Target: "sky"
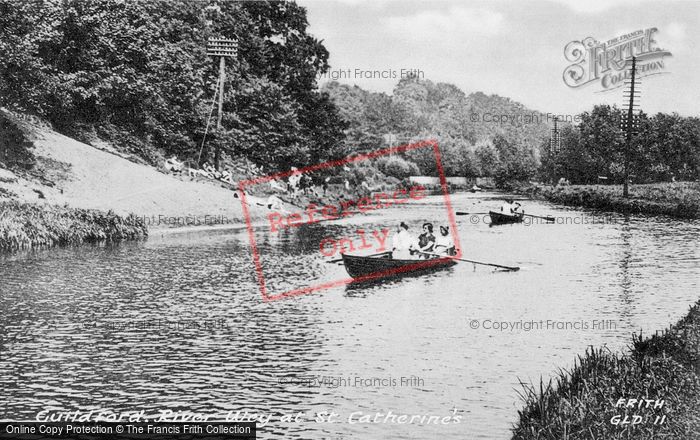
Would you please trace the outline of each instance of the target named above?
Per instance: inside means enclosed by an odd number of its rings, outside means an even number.
[[[565,48],[571,41],[581,41],[590,37],[602,43],[638,30],[654,28],[652,47],[671,53],[652,59],[654,75],[642,78],[640,108],[647,113],[674,112],[688,116],[700,116],[700,54],[693,50],[693,45],[700,42],[700,1],[624,0],[507,0],[476,1],[382,0],[297,0],[298,4],[307,8],[310,34],[321,40],[330,53],[331,71],[319,83],[327,81],[335,74],[339,82],[358,86],[371,91],[391,93],[402,74],[414,69],[421,78],[454,84],[467,93],[480,92],[508,97],[540,112],[567,115],[574,115],[590,109],[596,104],[624,104],[623,87],[605,91],[600,79],[579,87],[569,87],[564,81],[564,70],[573,63],[565,57]]]

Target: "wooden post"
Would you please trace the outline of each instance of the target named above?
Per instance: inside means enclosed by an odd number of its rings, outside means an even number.
[[[225,78],[225,57],[221,55],[220,60],[219,72],[220,80],[220,86],[218,103],[217,124],[216,130],[219,137],[218,141],[215,147],[215,167],[217,171],[220,171],[221,163],[221,153],[220,149],[221,133],[221,127],[223,114],[224,92],[225,84],[224,86]]]

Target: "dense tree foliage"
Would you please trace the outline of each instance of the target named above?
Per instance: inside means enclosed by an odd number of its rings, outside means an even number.
[[[542,159],[541,176],[547,180],[556,180],[563,176],[573,183],[597,183],[600,177],[606,177],[605,181],[618,183],[624,180],[625,155],[629,152],[629,172],[636,183],[676,180],[696,180],[700,175],[700,119],[659,113],[651,117],[643,113],[639,115],[638,131],[627,146],[625,133],[621,127],[622,111],[615,107],[600,105],[594,107],[592,111],[581,113],[581,123],[574,127],[565,125],[561,133],[561,146],[559,150],[552,149],[546,140],[542,145]]]
[[[344,127],[330,99],[316,89],[316,76],[328,69],[328,53],[320,42],[305,32],[308,25],[304,8],[289,2],[211,2],[192,0],[46,0],[42,1],[0,0],[0,95],[3,105],[44,117],[60,130],[77,134],[93,131],[131,149],[148,158],[151,147],[192,158],[197,157],[217,84],[218,62],[206,55],[206,41],[213,36],[238,40],[238,56],[228,60],[222,133],[214,133],[206,144],[205,157],[217,143],[230,156],[245,155],[256,163],[288,168],[290,164],[301,165],[338,154]]]
[[[359,88],[332,82],[324,86],[339,108],[341,117],[349,124],[346,133],[346,151],[353,152],[373,150],[390,145],[397,145],[419,140],[438,139],[445,174],[453,176],[502,176],[511,172],[514,179],[527,179],[533,175],[537,167],[538,155],[535,148],[549,131],[542,114],[528,110],[521,105],[506,98],[475,93],[467,96],[454,85],[404,77],[396,86],[391,96],[381,93],[372,93]],[[422,174],[438,175],[432,151],[422,149],[406,153],[406,159],[418,165]],[[495,149],[496,140],[501,143],[501,152]],[[535,115],[534,120],[526,120],[530,115]],[[493,157],[484,153],[493,151]]]

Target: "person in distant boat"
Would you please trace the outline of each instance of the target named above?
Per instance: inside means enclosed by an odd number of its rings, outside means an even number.
[[[513,208],[512,210],[513,214],[519,215],[524,213],[524,211],[522,208],[521,204],[519,202],[515,202],[512,204]]]
[[[434,253],[442,255],[455,255],[455,245],[449,232],[449,226],[440,226],[440,235],[437,236],[435,240]]]
[[[392,239],[392,246],[393,258],[398,259],[410,259],[411,251],[417,248],[417,242],[414,236],[408,231],[409,227],[405,222],[401,222],[397,230],[397,232]]]
[[[418,241],[418,250],[420,257],[426,259],[431,257],[428,254],[433,252],[433,250],[435,243],[435,237],[433,234],[433,225],[427,222],[423,224],[423,233],[419,236]]]
[[[512,200],[508,199],[504,200],[504,203],[501,208],[501,212],[504,214],[508,215],[512,215],[513,213],[513,209],[514,207],[512,203]]]

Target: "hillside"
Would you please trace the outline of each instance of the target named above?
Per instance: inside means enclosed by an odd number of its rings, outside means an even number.
[[[232,224],[244,224],[240,201],[234,196],[235,192],[212,183],[201,181],[190,181],[188,177],[178,177],[161,172],[151,167],[129,161],[115,154],[103,151],[60,134],[44,126],[21,120],[22,129],[29,134],[33,145],[31,151],[36,159],[36,164],[31,173],[0,169],[0,201],[11,199],[42,204],[67,205],[71,207],[106,211],[111,210],[118,214],[132,213],[138,216],[155,218],[148,227],[166,227],[177,220],[167,221],[162,217],[178,217],[181,223],[186,221],[185,217],[194,217],[201,223],[208,221],[204,216]],[[256,206],[251,207],[254,214],[260,214]]]
[[[340,116],[347,125],[345,147],[348,152],[364,151],[422,139],[438,139],[446,172],[451,175],[474,176],[520,175],[531,176],[538,165],[541,154],[539,147],[549,135],[550,123],[546,116],[508,98],[476,92],[468,95],[454,85],[415,79],[401,79],[391,95],[366,91],[359,87],[332,82],[325,84],[322,90],[328,94],[338,108]],[[416,163],[423,174],[436,174],[430,162],[420,157],[413,156],[407,158]]]

